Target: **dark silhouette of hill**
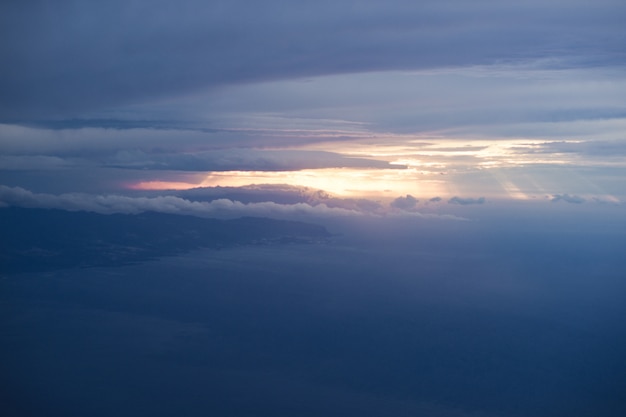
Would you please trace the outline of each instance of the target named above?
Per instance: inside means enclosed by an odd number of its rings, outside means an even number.
[[[248,217],[230,220],[207,219],[188,216],[147,212],[135,215],[121,214],[106,215],[87,212],[74,212],[59,210],[18,208],[0,208],[0,272],[7,273],[38,271],[71,267],[110,266],[121,265],[179,253],[203,247],[216,248],[235,245],[268,244],[279,242],[314,242],[328,237],[329,233],[322,226],[300,222]]]

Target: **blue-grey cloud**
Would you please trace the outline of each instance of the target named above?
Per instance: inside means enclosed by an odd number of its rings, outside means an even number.
[[[402,169],[404,166],[373,159],[350,157],[331,152],[321,151],[287,150],[231,149],[189,153],[154,153],[150,154],[142,151],[133,151],[123,150],[118,152],[112,157],[106,160],[105,165],[123,168],[192,171],[232,171],[236,170],[251,171],[291,171],[305,169],[338,168],[373,168]]]
[[[227,199],[247,203],[266,202],[270,201],[280,204],[287,204],[306,203],[312,205],[328,202],[334,198],[328,193],[322,190],[285,184],[256,184],[238,187],[226,187],[222,186],[208,187],[199,187],[186,190],[165,192],[163,191],[156,191],[148,192],[148,194],[161,195],[165,194],[174,195],[192,201],[212,201],[220,199]]]
[[[224,154],[224,159],[238,159],[247,160],[269,158],[276,160],[278,156],[270,152],[270,148],[290,148],[318,142],[326,142],[351,139],[347,132],[328,130],[319,131],[314,129],[297,132],[285,132],[278,129],[267,131],[251,129],[223,129],[208,131],[202,129],[170,128],[138,128],[119,129],[95,127],[55,129],[0,123],[0,148],[5,155],[45,155],[63,157],[83,157],[113,164],[118,163],[129,163],[150,164],[150,158],[155,157],[154,164],[161,162],[166,163],[168,154],[174,163],[177,158],[185,158],[184,154],[198,154],[196,165],[203,159],[212,159],[209,153],[202,155],[203,150]],[[337,154],[309,151],[308,155],[322,163],[326,157],[348,164],[373,164],[377,167],[382,167],[381,163],[370,159],[341,157]],[[291,160],[304,159],[305,151],[284,151],[280,156]],[[264,149],[255,151],[250,148]]]
[[[76,165],[76,161],[71,161],[61,158],[53,156],[39,155],[0,155],[0,170],[11,170],[15,171],[30,170],[46,170],[63,168]]]
[[[330,208],[335,208],[370,214],[381,214],[385,212],[384,207],[380,202],[365,198],[344,198],[332,195],[322,190],[306,187],[283,184],[257,184],[239,187],[201,187],[187,190],[170,192],[170,194],[194,201],[214,201],[220,199],[229,199],[245,203],[272,202],[280,204],[298,204],[302,203],[314,206],[323,205]]]
[[[450,204],[468,205],[477,204],[483,204],[487,201],[484,197],[476,198],[464,198],[456,196],[454,196],[448,200],[449,205]]]
[[[408,194],[404,197],[401,196],[395,199],[390,203],[391,207],[403,210],[410,210],[415,208],[419,200]]]
[[[511,150],[524,154],[528,154],[573,153],[588,156],[602,157],[603,158],[616,156],[617,157],[622,157],[626,155],[626,140],[576,140],[574,141],[554,141],[537,144],[533,144],[528,146],[514,147]]]
[[[576,204],[581,204],[585,202],[587,200],[584,198],[576,195],[564,194],[554,194],[551,200],[553,202],[565,201],[564,202]]]
[[[623,18],[626,7],[623,2],[613,0],[583,1],[474,2],[470,5],[460,0],[415,2],[399,0],[384,3],[373,1],[321,1],[305,5],[279,0],[266,1],[236,0],[228,2],[191,1],[173,3],[162,1],[63,2],[53,5],[42,2],[2,2],[0,10],[0,56],[5,64],[0,69],[0,118],[5,120],[75,115],[103,108],[235,83],[338,73],[483,64],[498,61],[551,57],[576,61],[576,65],[623,64]]]

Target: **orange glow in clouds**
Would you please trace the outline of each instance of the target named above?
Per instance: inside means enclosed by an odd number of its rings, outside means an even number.
[[[150,181],[135,183],[130,188],[140,190],[181,190],[199,187],[238,187],[256,184],[285,184],[320,189],[336,195],[348,197],[395,197],[401,194],[426,194],[433,195],[442,192],[440,180],[418,180],[419,173],[412,169],[364,169],[330,168],[282,172],[252,171],[237,171],[211,172],[201,183],[193,183],[158,181]]]
[[[156,181],[145,181],[131,184],[127,185],[127,188],[137,190],[184,190],[194,188],[202,185],[182,182],[178,182],[160,181]]]
[[[536,179],[538,186],[528,187],[533,178],[515,177],[515,172],[507,169],[537,164],[564,165],[576,162],[574,154],[524,152],[545,144],[522,139],[492,141],[482,140],[441,140],[424,138],[412,140],[402,137],[397,138],[389,137],[384,145],[367,143],[347,142],[335,144],[325,143],[310,145],[305,150],[329,150],[350,157],[369,158],[400,166],[396,169],[390,168],[339,168],[309,169],[294,171],[220,171],[208,172],[205,176],[194,174],[197,181],[189,182],[156,180],[134,183],[129,188],[140,190],[181,190],[199,187],[237,187],[267,184],[282,184],[319,189],[341,197],[386,199],[408,194],[421,198],[437,196],[444,197],[470,193],[488,197],[502,197],[520,200],[530,198],[529,189],[539,196],[551,193],[542,187],[540,178]],[[475,178],[471,182],[466,178]]]

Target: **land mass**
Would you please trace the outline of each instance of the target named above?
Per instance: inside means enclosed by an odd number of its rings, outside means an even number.
[[[324,227],[309,223],[250,217],[228,220],[208,219],[189,216],[147,212],[133,215],[125,214],[106,215],[87,212],[74,212],[59,210],[8,207],[0,210],[0,273],[34,272],[73,267],[118,266],[185,252],[199,248],[219,248],[240,245],[284,243],[312,243],[326,240],[330,235]]]

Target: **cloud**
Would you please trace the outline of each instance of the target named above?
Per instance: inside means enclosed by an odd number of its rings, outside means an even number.
[[[380,202],[365,198],[345,198],[332,195],[323,190],[307,187],[284,184],[256,184],[239,187],[203,187],[173,192],[178,196],[195,201],[212,201],[223,198],[235,200],[247,203],[254,202],[275,202],[281,204],[290,204],[303,203],[313,206],[324,205],[330,208],[337,208],[362,213],[381,215],[386,213],[385,207]]]
[[[304,6],[283,0],[214,2],[182,1],[175,7],[163,0],[111,1],[103,2],[64,2],[53,9],[40,2],[0,2],[0,58],[9,64],[0,68],[0,163],[10,177],[2,182],[44,192],[56,180],[90,170],[95,188],[68,186],[55,191],[115,191],[115,187],[135,181],[168,180],[207,171],[282,171],[341,167],[370,169],[411,167],[390,175],[407,184],[419,180],[425,196],[456,189],[482,196],[490,173],[515,164],[526,171],[531,164],[624,166],[623,134],[626,124],[626,73],[623,66],[624,25],[617,17],[626,10],[626,3],[615,0],[498,2],[422,1],[321,0]],[[497,143],[514,138],[554,144],[523,150],[559,154],[544,158],[523,158]],[[614,193],[623,172],[612,171],[610,188],[595,183],[596,192]],[[395,190],[394,196],[417,192],[410,186],[378,187],[376,191]],[[481,175],[471,188],[460,186],[462,172]],[[543,196],[568,188],[560,184],[539,190]],[[353,207],[363,206],[368,200],[354,201]]]
[[[191,201],[175,196],[141,197],[131,197],[116,195],[96,195],[77,193],[55,195],[43,193],[35,193],[19,187],[9,187],[0,185],[0,206],[15,206],[31,208],[39,208],[60,209],[74,211],[86,211],[104,214],[122,213],[127,214],[135,214],[147,211],[152,211],[173,214],[192,215],[202,217],[229,218],[245,216],[276,217],[296,217],[305,216],[318,217],[358,215],[362,212],[327,206],[323,204],[313,206],[305,203],[287,204],[279,204],[272,202],[251,203],[247,204],[226,199],[220,199],[208,202]]]
[[[300,190],[308,195],[303,198],[309,201],[283,204],[272,201],[262,201],[245,203],[227,198],[212,199],[206,196],[211,194],[211,189],[198,189],[201,194],[195,193],[187,194],[192,200],[174,195],[161,195],[153,197],[133,197],[117,195],[98,195],[82,193],[68,193],[56,195],[45,193],[35,193],[20,187],[8,187],[0,184],[0,207],[16,206],[30,208],[61,209],[71,211],[86,211],[104,214],[136,214],[148,211],[212,218],[235,218],[244,216],[298,219],[305,218],[324,218],[354,216],[406,217],[464,221],[468,219],[454,215],[425,213],[402,210],[396,213],[387,213],[380,203],[365,199],[347,199],[335,198],[319,190]],[[195,200],[203,195],[209,201]],[[286,186],[289,192],[294,192],[293,187]],[[212,190],[219,193],[221,190]]]
[[[470,6],[463,0],[414,2],[399,0],[384,2],[348,0],[340,1],[322,0],[305,6],[282,0],[211,2],[192,0],[173,4],[162,0],[132,2],[113,0],[105,2],[62,2],[52,9],[39,2],[2,2],[0,8],[0,55],[6,64],[0,70],[0,118],[6,120],[69,115],[206,89],[213,89],[228,84],[342,73],[382,70],[463,66],[510,60],[552,57],[573,60],[579,65],[622,64],[623,26],[620,18],[626,7],[622,2],[610,0],[585,1],[476,2]]]
[[[576,195],[562,194],[555,194],[551,200],[553,202],[564,201],[568,203],[579,204],[585,203],[586,199],[584,198]]]
[[[593,201],[598,204],[605,205],[609,204],[610,205],[621,205],[621,204],[620,200],[613,196],[597,196],[592,198]]]
[[[454,196],[448,200],[449,205],[450,204],[468,205],[477,204],[484,204],[486,200],[485,199],[484,197],[476,198],[463,198],[456,196]]]
[[[213,130],[187,129],[183,127],[161,128],[138,127],[120,129],[97,127],[88,127],[56,129],[0,123],[0,149],[6,155],[53,156],[67,158],[79,158],[114,167],[143,169],[202,170],[241,170],[246,167],[255,169],[284,170],[309,168],[348,167],[400,169],[404,166],[377,159],[344,155],[326,150],[305,150],[292,148],[313,143],[352,139],[368,135],[362,131],[337,131],[325,129],[296,130],[284,131],[279,128],[262,130],[252,129],[217,129]]]
[[[612,157],[621,157],[626,156],[626,143],[622,140],[576,140],[574,141],[554,141],[537,144],[530,144],[525,146],[513,147],[512,150],[521,153],[526,154],[541,153],[539,154],[562,153],[573,153],[588,156],[595,156],[603,158]]]
[[[238,201],[245,203],[265,202],[269,201],[281,204],[287,204],[306,203],[310,205],[314,205],[331,201],[333,197],[324,191],[307,187],[303,187],[285,184],[255,184],[238,187],[225,187],[221,186],[211,187],[201,187],[178,191],[170,192],[170,194],[192,201],[212,201],[220,199],[226,199]],[[162,194],[165,192],[158,192]]]
[[[419,200],[408,194],[404,197],[399,197],[392,201],[390,204],[391,207],[403,210],[410,210],[415,208]]]
[[[437,197],[430,198],[428,201],[431,202],[438,202],[442,201],[442,198],[437,196]]]
[[[20,171],[25,170],[46,170],[63,168],[76,165],[76,161],[69,161],[65,159],[53,156],[37,155],[28,155],[20,156],[8,155],[6,156],[0,155],[0,170],[16,170]]]
[[[234,148],[234,149],[184,153],[148,153],[136,150],[135,151],[121,150],[113,157],[109,159],[104,165],[121,168],[170,170],[193,171],[293,171],[305,169],[344,168],[371,168],[402,169],[407,167],[399,165],[393,165],[388,162],[373,159],[350,157],[326,151],[288,150],[266,150]]]

